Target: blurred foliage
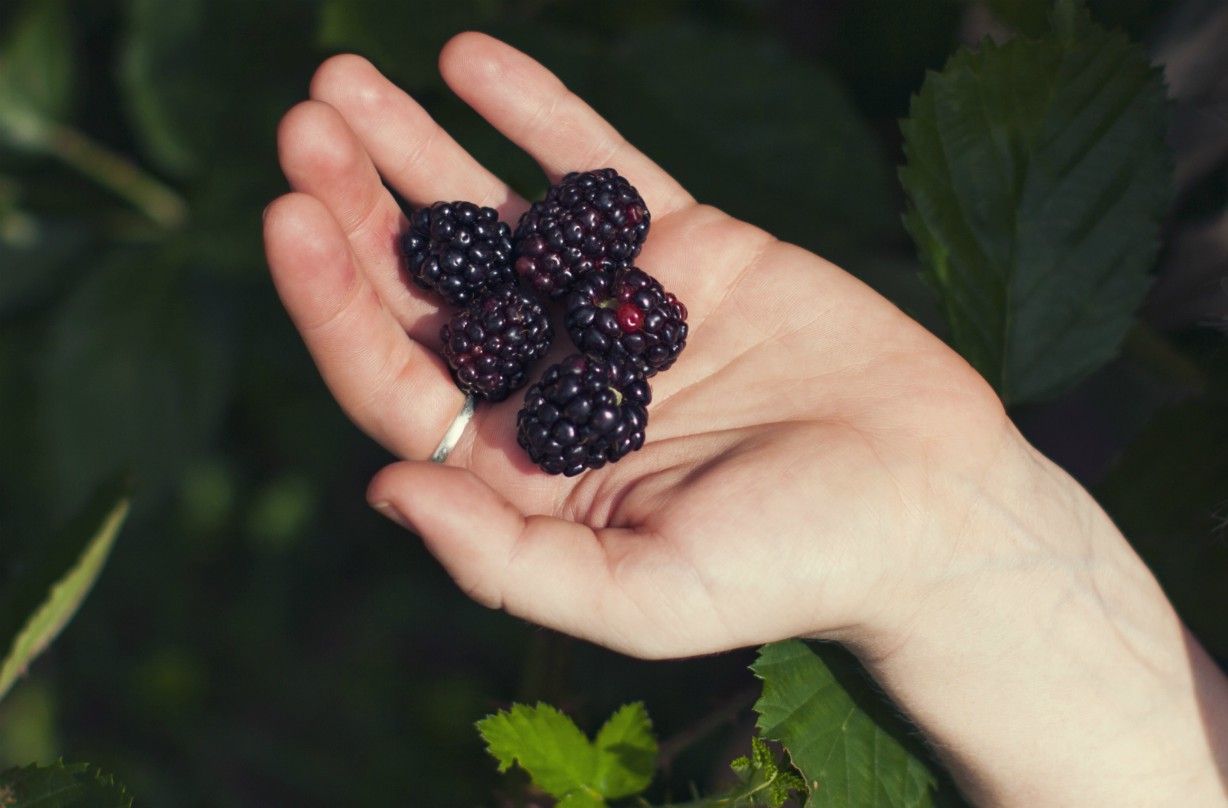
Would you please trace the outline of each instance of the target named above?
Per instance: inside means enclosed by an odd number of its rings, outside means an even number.
[[[71,619],[99,576],[129,510],[129,495],[124,484],[118,481],[101,487],[88,506],[57,534],[33,547],[27,557],[9,556],[0,597],[0,648],[4,651],[0,663],[0,699],[4,696]]]
[[[1040,38],[1018,38],[1000,47],[989,41],[977,51],[960,50],[939,73],[928,76],[903,125],[907,163],[899,172],[910,202],[905,221],[926,262],[926,276],[941,298],[955,345],[1010,405],[1052,396],[1085,377],[1115,355],[1150,284],[1160,225],[1171,199],[1171,157],[1165,143],[1166,103],[1161,74],[1126,36],[1096,26],[1074,0],[1059,0],[1054,16],[1055,31]]]
[[[93,594],[65,635],[0,706],[0,766],[86,759],[115,774],[146,805],[476,805],[509,800],[470,723],[513,700],[547,699],[592,726],[629,698],[644,698],[663,745],[745,690],[748,653],[674,663],[642,663],[557,637],[469,603],[418,544],[367,510],[362,496],[368,478],[388,457],[350,426],[330,399],[268,283],[260,242],[260,210],[286,187],[276,164],[274,133],[280,114],[305,96],[313,67],[339,49],[361,51],[410,91],[478,157],[525,194],[538,195],[546,183],[534,165],[446,91],[434,69],[438,48],[454,33],[473,26],[504,37],[544,62],[703,198],[841,262],[933,328],[941,328],[900,221],[904,198],[891,177],[902,147],[896,123],[929,69],[939,69],[967,31],[970,4],[957,0],[558,0],[18,0],[0,5],[0,576],[34,555],[117,469],[132,469],[136,494],[130,519]],[[1076,445],[1102,469],[1123,453],[1104,490],[1192,624],[1209,637],[1223,628],[1212,574],[1228,481],[1211,442],[1226,378],[1223,337],[1191,328],[1126,342],[1123,354],[1067,395],[1026,412],[1028,435],[1046,452]],[[749,749],[746,720],[697,739],[648,794],[676,799],[729,775],[724,762]],[[1171,3],[1160,0],[1092,3],[1099,18],[1150,42]],[[1223,193],[1201,205],[1174,205],[1165,233],[1223,209]],[[1172,496],[1188,479],[1198,478],[1197,496]],[[1086,423],[1119,425],[1089,441]],[[1223,188],[1223,166],[1203,186]]]

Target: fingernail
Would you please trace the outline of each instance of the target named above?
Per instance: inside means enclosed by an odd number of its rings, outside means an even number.
[[[412,526],[404,516],[388,501],[381,501],[372,504],[373,509],[396,524],[407,530],[413,530]]]

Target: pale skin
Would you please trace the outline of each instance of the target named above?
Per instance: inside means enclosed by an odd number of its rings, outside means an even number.
[[[613,465],[570,479],[537,471],[514,442],[519,396],[481,407],[445,466],[425,462],[462,403],[437,349],[444,307],[406,279],[394,243],[406,220],[381,177],[414,205],[459,198],[495,207],[513,224],[528,203],[466,153],[418,104],[358,56],[335,56],[318,68],[307,100],[287,113],[278,132],[279,159],[294,191],[271,203],[265,214],[265,243],[275,285],[331,391],[354,422],[402,460],[380,471],[368,488],[372,507],[418,534],[465,592],[483,604],[638,657],[665,658],[710,653],[796,636],[839,640],[852,648],[943,756],[965,793],[978,804],[1012,806],[1228,805],[1228,684],[1182,626],[1151,576],[1091,497],[1018,435],[993,390],[952,350],[865,285],[831,263],[698,202],[533,59],[483,34],[453,38],[440,55],[440,71],[452,91],[539,163],[551,182],[567,171],[613,166],[641,191],[653,215],[650,238],[637,262],[687,304],[691,329],[688,347],[673,369],[654,377],[646,447]]]

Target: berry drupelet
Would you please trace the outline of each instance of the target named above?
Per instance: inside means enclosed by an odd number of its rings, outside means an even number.
[[[521,219],[515,233],[514,269],[523,283],[552,298],[563,297],[578,278],[595,269],[609,269],[628,265],[639,253],[648,231],[650,220],[648,208],[635,188],[612,168],[569,173],[556,185],[551,187],[542,201],[534,203]]]
[[[478,299],[487,292],[515,282],[510,263],[512,248],[510,228],[500,221],[496,210],[462,202],[438,202],[412,213],[408,231],[402,236],[401,247],[406,257],[409,275],[419,286],[437,292],[451,305],[461,306]]]
[[[669,368],[685,346],[688,332],[686,307],[672,294],[667,292],[657,280],[635,266],[622,269],[589,273],[579,280],[567,300],[566,328],[579,351],[595,356],[619,358],[634,362],[647,377]]]
[[[547,369],[541,381],[528,388],[517,422],[517,440],[535,463],[547,473],[574,476],[585,470],[598,468],[642,447],[651,391],[644,377],[634,365],[619,361],[574,355]]]
[[[547,352],[553,339],[553,332],[545,307],[527,291],[510,285],[496,291],[458,312],[442,327],[440,335],[444,354],[459,389],[492,402],[501,401],[526,383],[528,370],[532,363]]]

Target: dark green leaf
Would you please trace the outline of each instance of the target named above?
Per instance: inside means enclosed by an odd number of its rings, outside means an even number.
[[[0,606],[0,645],[5,651],[0,665],[0,699],[27,669],[31,663],[55,638],[73,616],[100,573],[128,510],[129,499],[121,484],[115,483],[103,487],[88,506],[54,538],[40,546],[41,554],[9,574],[15,579],[6,583]]]
[[[61,761],[47,766],[30,765],[22,768],[12,768],[0,773],[0,808],[130,808],[134,802],[124,786],[116,782],[113,776],[107,775],[85,763],[65,764]]]
[[[88,278],[59,306],[51,325],[35,391],[40,405],[39,432],[45,448],[36,467],[62,502],[78,501],[82,494],[119,468],[131,468],[149,505],[177,485],[177,478],[190,459],[203,450],[218,425],[228,392],[229,364],[222,313],[209,311],[197,290],[186,283],[180,273],[151,252],[116,254],[98,264]]]
[[[203,0],[128,0],[128,31],[122,53],[120,75],[132,119],[151,156],[169,170],[185,173],[194,168],[200,155],[201,139],[205,132],[198,128],[202,122],[191,110],[217,114],[215,77],[200,71],[199,43],[203,33],[206,4]]]
[[[274,163],[274,155],[265,153],[280,115],[303,94],[317,55],[306,53],[303,40],[315,21],[313,5],[290,0],[126,0],[126,29],[119,53],[119,77],[129,116],[144,149],[163,169],[184,176],[208,169],[208,179],[224,181],[231,195]],[[220,168],[227,174],[215,177]]]
[[[935,805],[936,778],[910,749],[907,724],[893,714],[865,677],[848,662],[832,667],[803,641],[787,641],[764,646],[751,670],[764,682],[763,695],[754,707],[759,714],[758,727],[764,736],[782,742],[809,787],[809,808],[859,808],[868,804],[898,808]],[[832,660],[844,660],[830,648]]]
[[[677,25],[630,35],[603,72],[619,79],[599,83],[606,91],[596,99],[599,107],[633,143],[657,160],[701,200],[748,219],[783,238],[815,248],[832,257],[841,257],[860,244],[877,243],[895,230],[894,205],[889,192],[889,167],[876,139],[833,78],[819,66],[794,57],[779,43],[740,31]]]
[[[1137,46],[1090,23],[1074,2],[1059,2],[1054,33],[1041,40],[1016,39],[1000,47],[987,42],[976,52],[961,49],[939,74],[930,74],[903,124],[907,164],[899,174],[912,204],[905,218],[950,322],[954,344],[1011,404],[1059,392],[1113,357],[1151,280],[1148,273],[1156,253],[1160,221],[1170,196],[1171,167],[1164,140],[1166,109],[1162,78]]]

